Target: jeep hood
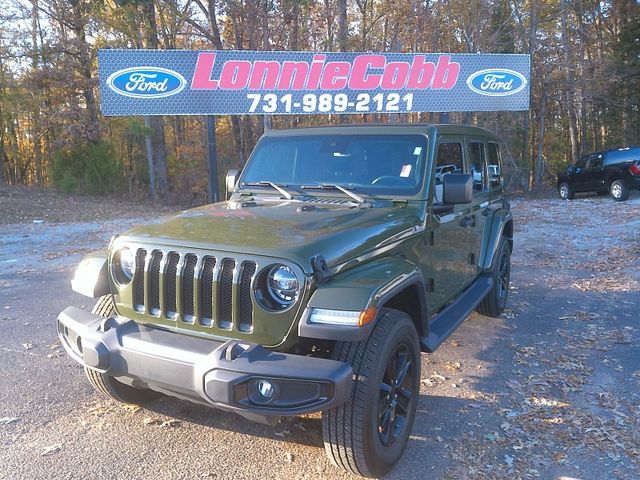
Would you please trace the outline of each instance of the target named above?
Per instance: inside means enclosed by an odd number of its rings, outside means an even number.
[[[249,203],[226,202],[213,204],[186,211],[178,215],[154,224],[135,227],[122,236],[132,241],[161,246],[189,247],[289,259],[299,264],[307,273],[311,271],[310,260],[314,255],[322,255],[330,267],[381,247],[415,232],[424,220],[424,206],[422,202],[412,202],[397,204],[390,201],[377,201],[367,207],[338,202],[334,205],[295,201],[271,201]]]

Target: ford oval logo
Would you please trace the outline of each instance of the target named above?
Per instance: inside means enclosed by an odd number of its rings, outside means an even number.
[[[505,96],[512,95],[519,92],[525,88],[527,81],[523,75],[512,70],[506,69],[486,69],[474,73],[469,76],[466,83],[471,90],[479,94],[489,96]]]
[[[109,88],[120,95],[137,98],[159,98],[174,95],[182,91],[187,83],[181,74],[171,70],[158,67],[134,67],[117,71],[109,76],[106,81]]]

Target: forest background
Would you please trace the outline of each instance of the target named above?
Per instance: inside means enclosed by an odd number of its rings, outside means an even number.
[[[207,147],[206,118],[195,116],[134,117],[106,118],[100,114],[97,84],[97,49],[102,48],[200,49],[418,52],[530,53],[532,57],[531,107],[528,112],[487,112],[386,114],[285,116],[221,116],[216,123],[219,173],[242,166],[264,129],[347,122],[447,122],[479,125],[495,131],[504,141],[505,171],[510,188],[530,190],[549,185],[566,165],[591,151],[640,144],[640,0],[107,0],[0,0],[0,183],[51,186],[63,191],[96,194],[114,193],[135,197],[153,196],[164,203],[205,204],[207,197]],[[150,168],[156,181],[149,186]]]

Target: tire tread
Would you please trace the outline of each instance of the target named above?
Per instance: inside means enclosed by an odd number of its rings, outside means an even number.
[[[476,311],[482,315],[495,318],[499,316],[503,311],[498,304],[496,291],[497,287],[494,282],[494,285],[476,308]],[[495,273],[499,268],[500,259],[503,254],[503,249],[510,249],[506,239],[503,237],[500,242],[496,257],[496,261],[492,269],[492,273],[495,281]],[[508,252],[509,256],[510,252]]]
[[[350,398],[343,406],[323,412],[322,419],[323,434],[325,450],[329,458],[334,465],[356,475],[370,477],[376,474],[368,465],[366,448],[364,441],[366,434],[365,429],[369,427],[366,422],[366,413],[371,399],[367,397],[373,371],[376,365],[379,348],[389,336],[396,323],[402,318],[407,318],[405,313],[387,309],[369,338],[359,342],[337,342],[334,349],[333,359],[351,364],[354,370],[354,385]]]

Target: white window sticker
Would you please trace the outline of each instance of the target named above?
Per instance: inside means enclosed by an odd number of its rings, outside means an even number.
[[[405,178],[409,177],[410,174],[412,169],[412,165],[410,164],[404,164],[401,170],[400,177],[404,177]]]
[[[413,154],[417,156],[421,154],[422,148],[423,147],[418,146],[416,147],[415,148]]]

